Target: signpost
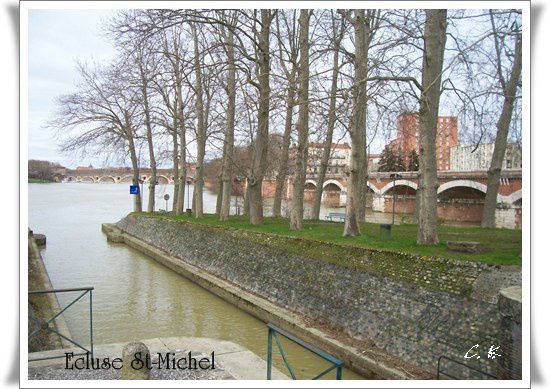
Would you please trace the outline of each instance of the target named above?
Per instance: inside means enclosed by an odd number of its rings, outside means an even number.
[[[135,195],[136,195],[140,194],[140,190],[139,185],[130,185],[130,194]]]
[[[168,200],[170,199],[170,195],[169,194],[165,194],[164,197],[165,202],[166,200],[166,212],[168,212]]]
[[[402,177],[400,174],[396,173],[393,173],[389,175],[391,176],[389,177],[393,179],[393,193],[392,212],[392,223],[391,223],[393,226],[395,219],[395,212],[396,194],[395,188],[396,184],[396,179],[400,179]]]

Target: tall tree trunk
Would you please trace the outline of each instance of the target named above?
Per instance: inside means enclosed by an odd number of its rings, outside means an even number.
[[[194,47],[195,91],[196,95],[195,104],[197,116],[197,160],[195,174],[195,181],[193,195],[193,208],[195,217],[203,217],[203,199],[204,177],[204,161],[206,141],[206,131],[204,113],[202,81],[202,74],[198,38],[195,24],[191,23]]]
[[[333,58],[332,78],[331,85],[329,105],[326,136],[320,163],[320,167],[316,185],[312,217],[314,219],[319,219],[324,183],[332,149],[333,135],[336,119],[336,94],[338,90],[339,58],[339,49],[342,37],[342,32],[339,35],[335,36]]]
[[[258,42],[258,56],[257,60],[259,67],[259,94],[258,117],[258,127],[254,144],[254,148],[250,174],[248,183],[249,189],[249,220],[251,225],[259,225],[263,223],[263,212],[262,185],[266,167],[267,148],[269,131],[270,89],[269,77],[270,71],[270,62],[269,43],[270,25],[272,17],[271,10],[261,9],[261,27]]]
[[[418,216],[418,222],[417,243],[424,245],[438,243],[437,225],[437,175],[436,152],[437,122],[440,96],[441,78],[446,40],[447,10],[426,10],[426,21],[424,37],[424,48],[422,78],[422,90],[420,102],[419,120],[420,130],[420,156],[419,183],[417,192],[419,209]]]
[[[346,215],[343,236],[357,236],[361,234],[359,223],[360,222],[361,202],[365,201],[364,191],[365,175],[364,171],[366,159],[366,85],[367,65],[366,61],[367,47],[367,30],[364,9],[355,10],[354,26],[355,34],[355,69],[353,94],[354,96],[354,105],[350,127],[351,149],[351,157],[350,166],[348,174],[348,190],[346,208]]]
[[[290,230],[301,230],[303,226],[304,202],[304,191],[308,158],[309,94],[309,18],[310,12],[307,8],[300,11],[299,23],[300,27],[299,45],[300,49],[299,74],[299,89],[298,93],[299,111],[299,116],[297,126],[298,137],[296,167],[293,184],[294,188],[290,217]]]
[[[129,115],[125,114],[125,132],[127,136],[129,150],[132,167],[132,185],[136,185],[140,188],[140,174],[137,155],[134,140],[132,131],[129,122],[128,116]],[[142,194],[140,189],[137,195],[133,195],[134,197],[134,208],[133,206],[134,212],[142,212]]]
[[[414,207],[412,221],[413,224],[418,224],[419,216],[419,209],[420,207],[419,202],[420,198],[418,189],[415,193]]]
[[[180,215],[183,214],[184,205],[187,174],[186,149],[186,135],[183,111],[183,103],[181,79],[179,71],[179,66],[178,64],[175,69],[177,98],[177,113],[178,121],[177,119],[178,127],[177,127],[179,142],[179,172],[178,183],[176,215]],[[177,63],[179,64],[179,57]]]
[[[484,205],[481,226],[485,228],[493,228],[496,226],[495,217],[502,165],[505,155],[507,146],[509,129],[517,93],[517,89],[521,74],[522,62],[522,38],[521,35],[516,38],[514,60],[509,81],[503,83],[503,90],[505,97],[501,113],[497,125],[497,131],[493,153],[490,167],[487,174],[487,190]],[[502,60],[498,57],[497,61]]]
[[[368,178],[368,164],[366,151],[362,159],[363,163],[362,170],[361,168],[362,173],[360,187],[361,189],[359,193],[360,198],[359,201],[359,205],[357,213],[358,215],[358,219],[361,223],[365,221],[366,213],[367,186]],[[364,143],[366,149],[366,127],[365,130],[365,139]],[[365,124],[366,122],[366,113],[365,115]]]
[[[232,186],[231,176],[234,144],[235,113],[236,97],[236,71],[235,64],[234,41],[232,29],[228,29],[227,33],[226,42],[228,64],[227,83],[227,95],[226,126],[224,137],[224,154],[222,164],[222,184],[221,199],[220,220],[225,221],[229,219],[231,198]]]
[[[273,205],[273,217],[281,217],[281,208],[284,186],[287,176],[286,174],[288,166],[290,141],[291,139],[292,127],[293,111],[295,103],[296,86],[295,83],[295,71],[292,71],[292,75],[289,81],[289,85],[287,93],[286,103],[285,124],[282,142],[281,158],[279,162],[278,173],[276,177],[275,190]]]
[[[216,189],[215,189],[217,194],[216,197],[216,204],[215,215],[219,215],[221,211],[222,201],[222,197],[223,183],[221,173],[219,173],[216,182]]]
[[[249,215],[249,201],[250,195],[249,190],[248,179],[245,179],[244,185],[245,185],[244,189],[243,200],[243,215],[245,216]]]
[[[175,212],[177,208],[177,202],[179,186],[179,164],[178,157],[179,159],[178,140],[178,123],[177,114],[178,108],[177,97],[174,103],[174,114],[172,130],[171,131],[173,148],[172,153],[173,172],[172,172],[174,179],[174,185],[172,203],[172,211]]]
[[[157,170],[154,149],[149,103],[147,75],[143,67],[143,54],[138,63],[141,81],[141,90],[143,102],[144,114],[144,121],[146,132],[147,143],[148,145],[149,159],[151,174],[149,181],[149,188],[148,199],[147,212],[154,212],[155,206],[155,190],[157,182]]]

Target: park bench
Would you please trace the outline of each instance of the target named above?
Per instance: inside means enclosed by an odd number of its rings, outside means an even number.
[[[330,212],[325,216],[325,220],[332,221],[344,221],[346,216],[344,212]]]

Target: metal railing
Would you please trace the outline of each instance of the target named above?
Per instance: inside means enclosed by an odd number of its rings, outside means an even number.
[[[93,328],[92,313],[93,309],[92,300],[92,295],[93,287],[83,287],[81,288],[76,288],[54,289],[45,290],[29,291],[29,295],[36,295],[54,293],[76,292],[80,291],[83,292],[74,299],[67,305],[53,316],[47,320],[42,320],[35,317],[29,310],[29,319],[36,323],[38,326],[34,331],[29,334],[28,338],[29,340],[35,336],[43,330],[57,335],[63,339],[73,344],[83,350],[84,352],[73,355],[85,355],[89,353],[93,359]],[[90,339],[90,348],[88,349],[64,335],[54,328],[54,320],[60,316],[69,308],[84,297],[84,296],[89,293],[89,317]],[[34,361],[50,359],[63,358],[64,354],[59,356],[55,356],[31,359],[29,361]]]
[[[319,379],[323,376],[335,369],[336,369],[336,380],[341,380],[344,363],[340,360],[308,344],[285,331],[277,327],[270,323],[267,324],[268,330],[268,342],[267,365],[267,379],[272,380],[272,363],[273,355],[272,344],[274,339],[283,360],[293,380],[297,380],[296,374],[289,362],[278,338],[277,333],[324,359],[332,364],[331,366],[313,378],[311,379],[315,380]]]
[[[457,380],[461,380],[465,378],[456,377],[442,370],[441,361],[446,360],[466,368],[474,371],[484,376],[488,377],[488,379],[498,379],[497,377],[489,373],[467,364],[457,360],[445,356],[441,356],[438,358],[437,369],[437,380],[441,380],[440,376],[443,375],[452,379]]]

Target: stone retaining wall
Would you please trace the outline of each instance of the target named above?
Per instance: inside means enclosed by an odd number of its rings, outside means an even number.
[[[31,291],[53,289],[51,282],[42,258],[39,247],[36,241],[37,235],[40,241],[45,242],[45,236],[40,234],[35,234],[29,228],[28,239],[28,290]],[[49,293],[47,294],[40,294],[28,295],[28,305],[29,313],[33,315],[37,320],[46,321],[62,310],[55,294]],[[28,348],[29,352],[57,349],[71,346],[71,343],[55,334],[44,330],[42,330],[30,339]],[[63,315],[59,315],[51,324],[54,329],[68,338],[72,338],[69,329]],[[29,319],[28,330],[29,334],[33,332],[38,328],[36,323]]]
[[[521,273],[516,270],[509,272],[498,267],[453,260],[444,260],[363,249],[364,256],[360,263],[352,263],[347,266],[304,254],[297,254],[290,249],[293,245],[308,244],[304,240],[154,217],[130,215],[116,223],[121,230],[171,255],[309,319],[321,326],[327,326],[366,344],[370,343],[390,354],[424,369],[435,373],[438,356],[445,355],[465,362],[463,355],[474,345],[479,343],[481,351],[498,344],[499,314],[495,304],[498,289],[521,281]],[[496,361],[483,358],[469,362],[493,373],[496,369]],[[325,243],[313,242],[311,250],[323,250]],[[476,287],[478,279],[484,279],[483,287]],[[507,276],[494,276],[504,272]]]

